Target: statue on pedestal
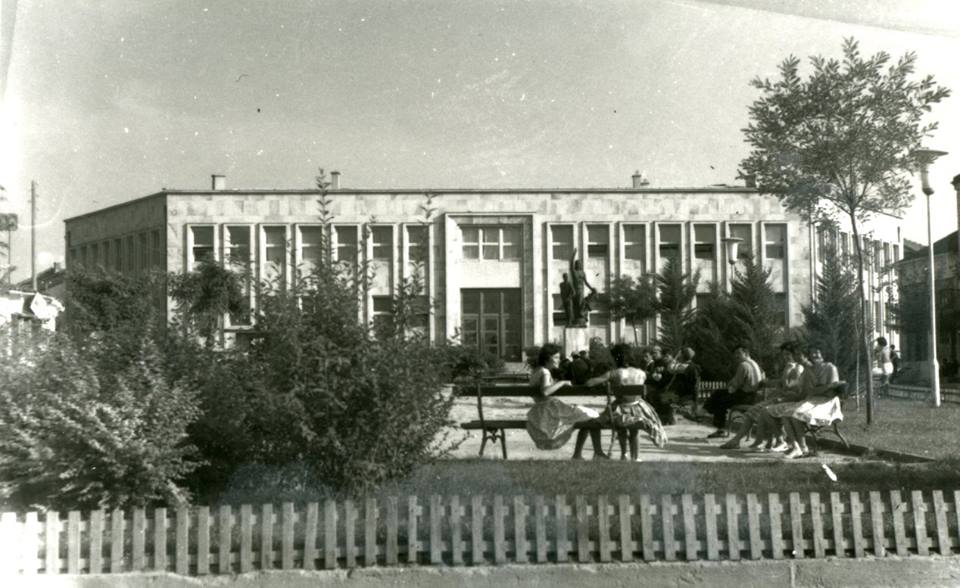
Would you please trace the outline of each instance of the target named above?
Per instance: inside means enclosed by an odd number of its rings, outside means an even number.
[[[568,273],[563,274],[563,280],[560,286],[560,293],[566,320],[566,326],[573,328],[582,328],[587,326],[588,316],[591,309],[591,302],[596,293],[595,288],[587,281],[585,272],[583,271],[581,261],[576,259],[577,248],[571,254]],[[590,289],[590,294],[584,297],[585,287]]]

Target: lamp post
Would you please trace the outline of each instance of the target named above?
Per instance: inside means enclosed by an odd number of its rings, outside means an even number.
[[[928,260],[929,270],[928,274],[929,286],[930,321],[930,361],[933,402],[935,407],[941,406],[939,367],[937,355],[936,305],[935,286],[934,245],[932,238],[931,217],[931,197],[934,191],[929,182],[928,167],[935,159],[946,154],[946,152],[927,149],[917,149],[910,153],[918,162],[921,179],[922,190],[926,197],[927,228],[928,238]]]

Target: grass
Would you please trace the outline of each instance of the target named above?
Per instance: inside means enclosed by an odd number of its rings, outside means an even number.
[[[897,451],[938,459],[954,457],[960,454],[960,406],[950,404],[935,408],[923,401],[882,398],[876,404],[873,424],[866,426],[866,407],[862,405],[860,411],[856,411],[853,401],[845,402],[845,420],[841,430],[851,443],[878,449]],[[824,438],[834,438],[827,433]]]

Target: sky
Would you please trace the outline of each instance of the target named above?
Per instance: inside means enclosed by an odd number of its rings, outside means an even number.
[[[38,271],[63,258],[63,219],[169,188],[208,189],[211,174],[226,174],[228,188],[312,188],[318,167],[340,170],[344,188],[600,188],[629,186],[634,170],[645,171],[653,187],[694,187],[736,182],[738,162],[749,152],[740,130],[748,123],[747,106],[760,95],[748,84],[753,77],[776,77],[778,64],[788,56],[840,56],[842,39],[855,36],[864,54],[917,52],[919,74],[931,74],[954,93],[930,114],[941,126],[928,145],[951,153],[932,165],[934,239],[957,229],[956,197],[949,180],[960,171],[960,6],[949,0],[788,1],[784,0],[511,1],[479,0],[418,1],[78,0],[3,0],[0,23],[0,184],[5,188],[0,209],[19,213],[22,228],[12,235],[16,279],[29,277],[29,197],[31,180],[37,182]],[[917,200],[905,217],[905,238],[926,242],[925,202],[917,186]]]

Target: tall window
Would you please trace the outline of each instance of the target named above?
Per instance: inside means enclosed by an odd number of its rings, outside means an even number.
[[[429,252],[429,236],[428,227],[424,226],[406,226],[407,236],[407,254],[409,262],[414,263],[427,263]]]
[[[82,244],[79,249],[79,263],[87,268],[89,267],[88,265],[87,246]]]
[[[677,224],[665,224],[658,225],[659,237],[659,248],[658,252],[661,260],[674,259],[677,263],[681,262],[681,225]]]
[[[587,225],[587,257],[605,258],[609,258],[609,229],[607,225]]]
[[[371,228],[372,250],[373,259],[389,262],[392,258],[393,248],[393,231],[392,227],[386,226],[375,226]]]
[[[694,225],[694,255],[696,259],[711,261],[715,259],[716,225]]]
[[[246,225],[228,225],[226,228],[226,246],[225,251],[227,264],[235,271],[244,271],[248,269],[251,258],[251,227]]]
[[[336,243],[335,248],[337,261],[346,263],[355,267],[358,262],[358,228],[355,226],[336,226],[334,229]]]
[[[287,268],[286,247],[286,227],[282,226],[268,226],[263,228],[264,248],[264,273],[269,281],[278,281],[280,285],[285,285]]]
[[[164,268],[164,257],[165,253],[163,245],[161,232],[158,229],[151,232],[151,237],[152,247],[151,245],[152,257],[151,266],[157,268]]]
[[[90,263],[89,267],[95,267],[102,264],[101,263],[99,251],[99,243],[92,243],[90,246]]]
[[[113,239],[112,255],[112,259],[107,263],[111,263],[113,268],[117,272],[123,272],[123,253],[121,245],[121,239]]]
[[[320,264],[322,260],[322,250],[323,230],[322,226],[299,226],[299,268],[303,275],[311,275]]]
[[[775,316],[776,326],[783,327],[787,326],[787,304],[786,293],[781,292],[774,294],[775,307],[777,311]]]
[[[754,253],[754,249],[751,224],[729,224],[730,237],[741,239],[738,248],[738,261],[753,257]]]
[[[768,224],[764,226],[765,245],[764,250],[764,255],[766,259],[785,259],[786,231],[786,224]]]
[[[626,259],[645,263],[646,255],[645,246],[646,242],[645,225],[624,225],[623,229],[624,233],[624,256]]]
[[[135,271],[137,258],[136,256],[135,241],[133,234],[125,238],[124,243],[124,249],[123,251],[125,260],[124,265],[126,271],[131,272]]]
[[[552,259],[566,261],[571,257],[574,246],[573,226],[567,225],[556,225],[551,227],[552,241]]]
[[[213,260],[215,251],[214,242],[214,226],[190,226],[192,238],[191,249],[191,265],[194,269],[201,261],[208,260]]]
[[[150,265],[149,257],[150,251],[148,243],[148,233],[140,233],[138,236],[138,263],[140,271],[146,271]]]

